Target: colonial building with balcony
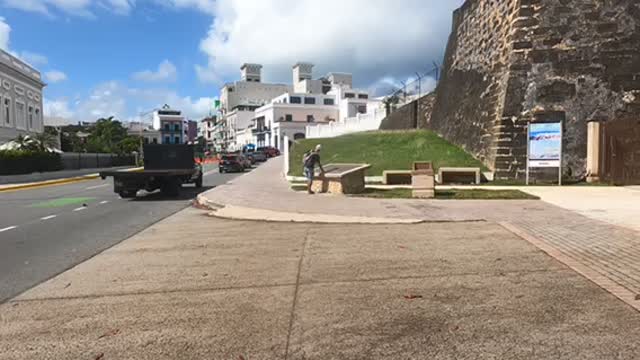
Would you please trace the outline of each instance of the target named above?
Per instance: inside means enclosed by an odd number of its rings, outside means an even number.
[[[184,143],[186,138],[185,129],[185,119],[181,112],[182,111],[171,109],[170,106],[165,104],[162,109],[156,110],[153,114],[153,129],[160,131],[161,141],[162,144],[180,144]]]

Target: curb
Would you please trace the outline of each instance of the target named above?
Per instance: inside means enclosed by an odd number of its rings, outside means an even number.
[[[82,176],[67,178],[48,180],[37,182],[22,184],[12,185],[5,187],[0,187],[0,192],[6,192],[25,189],[42,187],[72,183],[83,181],[91,180],[99,178],[99,174],[95,173]],[[143,168],[133,168],[131,169],[121,170],[125,172],[138,171]]]
[[[208,215],[212,217],[229,220],[255,221],[264,222],[287,223],[331,224],[355,224],[382,225],[409,225],[431,223],[456,223],[483,222],[483,219],[454,220],[432,220],[415,218],[411,219],[397,219],[381,218],[358,216],[351,216],[320,214],[310,214],[286,212],[255,208],[219,204],[209,200],[206,196],[197,195],[196,202],[203,210],[210,211]]]

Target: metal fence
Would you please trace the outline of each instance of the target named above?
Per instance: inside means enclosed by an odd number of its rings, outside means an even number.
[[[67,153],[69,152],[60,154],[64,170],[99,168],[135,165],[135,155],[122,155],[98,153]]]
[[[386,96],[384,96],[385,102],[389,102],[392,111],[409,103],[433,91],[439,80],[440,74],[440,68],[438,64],[434,63],[434,67],[430,70],[423,72],[416,72],[414,80],[403,82],[390,88]]]

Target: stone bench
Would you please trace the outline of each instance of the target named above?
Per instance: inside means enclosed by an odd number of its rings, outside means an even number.
[[[324,176],[314,175],[314,181],[312,185],[312,191],[319,193],[348,194],[355,194],[364,192],[365,188],[365,171],[372,166],[368,164],[329,164],[324,167],[325,172]]]
[[[438,174],[439,184],[449,184],[453,183],[462,184],[480,184],[481,180],[481,172],[480,168],[476,168],[448,167],[443,167],[439,169]]]
[[[383,184],[388,185],[410,185],[412,181],[412,170],[384,170],[383,173]]]

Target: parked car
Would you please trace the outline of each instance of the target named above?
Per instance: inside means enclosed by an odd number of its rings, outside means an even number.
[[[220,159],[219,166],[219,173],[230,172],[241,172],[245,171],[245,167],[243,161],[239,155],[235,154],[223,154]]]
[[[280,151],[277,148],[273,147],[261,147],[256,150],[259,151],[264,152],[268,158],[275,157],[280,155]]]
[[[251,155],[256,162],[263,162],[267,160],[267,156],[264,152],[260,151],[254,151],[247,154],[251,154]]]

